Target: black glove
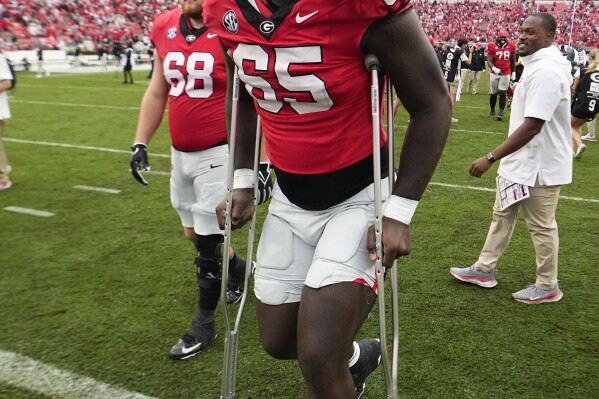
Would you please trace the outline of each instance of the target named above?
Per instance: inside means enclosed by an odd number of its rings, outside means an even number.
[[[261,162],[259,166],[258,177],[258,204],[262,204],[271,198],[272,194],[273,186],[272,171],[270,162]]]
[[[148,158],[145,144],[137,143],[130,149],[133,151],[130,161],[130,165],[132,174],[135,179],[142,184],[147,185],[148,183],[143,177],[140,172],[141,170],[146,171],[150,171],[150,166],[148,162]]]

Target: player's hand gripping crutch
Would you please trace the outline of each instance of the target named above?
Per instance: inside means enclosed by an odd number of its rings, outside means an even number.
[[[249,289],[249,282],[252,270],[253,248],[256,219],[256,212],[254,211],[249,227],[246,260],[246,268],[243,293],[234,325],[231,325],[231,319],[226,301],[226,292],[228,281],[229,258],[228,253],[231,243],[232,226],[231,213],[233,198],[234,168],[235,147],[237,126],[239,91],[239,76],[235,67],[232,92],[232,107],[229,145],[230,149],[227,182],[227,190],[223,252],[222,282],[220,303],[222,307],[225,330],[225,337],[223,371],[220,399],[236,399],[235,386],[239,332]],[[253,177],[254,197],[254,208],[257,204],[258,190],[257,178],[260,152],[260,118],[257,119]]]
[[[379,309],[379,330],[381,349],[381,356],[385,377],[388,399],[398,399],[397,375],[399,332],[397,277],[396,262],[391,266],[393,334],[393,344],[392,359],[390,363],[387,347],[387,335],[384,276],[385,278],[385,267],[383,263],[383,249],[382,245],[383,217],[381,188],[380,123],[379,76],[381,69],[380,63],[376,56],[368,54],[365,58],[365,65],[370,72],[372,81],[371,90],[372,123],[373,127],[373,155],[375,218],[374,229],[375,233],[377,286]],[[388,122],[389,173],[389,193],[392,193],[395,172],[393,163],[394,157],[393,145],[394,123],[392,108],[393,104],[393,98],[391,82],[387,80]]]

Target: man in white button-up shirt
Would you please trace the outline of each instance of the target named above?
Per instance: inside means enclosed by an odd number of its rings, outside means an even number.
[[[559,287],[557,278],[559,239],[555,214],[561,185],[570,183],[572,179],[572,162],[570,124],[570,88],[572,81],[569,62],[565,60],[557,48],[552,45],[556,28],[555,18],[547,13],[537,13],[526,19],[521,27],[517,46],[525,69],[514,94],[508,137],[505,141],[485,156],[474,161],[470,168],[470,175],[480,178],[497,159],[501,159],[498,175],[498,187],[492,221],[485,244],[477,262],[468,268],[451,268],[450,272],[457,279],[489,288],[496,286],[495,267],[508,245],[516,223],[518,211],[522,210],[535,247],[537,268],[535,284],[512,294],[513,299],[527,303],[556,302],[564,296]],[[511,189],[500,190],[500,184]]]

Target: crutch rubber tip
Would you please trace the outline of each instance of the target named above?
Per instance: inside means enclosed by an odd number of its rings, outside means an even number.
[[[377,56],[373,54],[367,54],[364,59],[364,63],[366,67],[369,71],[371,71],[375,69],[380,69],[380,62]]]

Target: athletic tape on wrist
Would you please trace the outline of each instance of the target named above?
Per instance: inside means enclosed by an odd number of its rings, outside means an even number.
[[[251,169],[236,169],[234,172],[234,178],[233,189],[239,189],[254,188],[254,171]]]
[[[383,209],[383,216],[395,219],[407,225],[409,225],[418,205],[419,201],[413,200],[393,195],[385,202]]]

